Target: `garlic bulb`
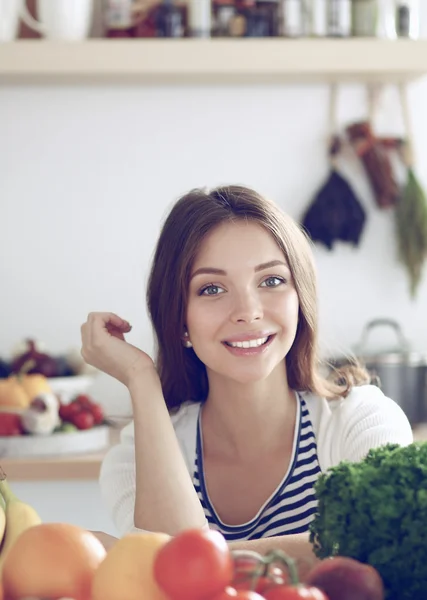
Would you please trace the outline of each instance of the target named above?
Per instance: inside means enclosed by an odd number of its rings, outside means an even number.
[[[28,433],[38,435],[48,435],[52,433],[54,429],[60,425],[59,410],[59,402],[56,396],[52,393],[44,393],[38,395],[31,403],[29,407],[21,414],[21,423],[24,430]]]

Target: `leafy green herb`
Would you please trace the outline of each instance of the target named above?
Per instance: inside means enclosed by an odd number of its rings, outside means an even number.
[[[395,214],[399,256],[408,273],[410,285],[410,292],[412,297],[416,296],[417,290],[422,277],[424,264],[427,257],[427,203],[424,191],[421,186],[412,168],[409,167],[407,173],[407,179],[400,198],[397,203]]]
[[[315,487],[318,504],[317,512],[310,528],[310,538],[315,553],[320,559],[336,555],[347,556],[371,565],[377,569],[384,582],[387,600],[425,600],[427,596],[427,443],[415,443],[405,447],[391,444],[371,450],[364,460],[357,463],[343,462],[320,476]]]

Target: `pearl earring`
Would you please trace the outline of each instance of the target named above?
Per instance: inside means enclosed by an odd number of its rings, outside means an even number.
[[[189,341],[189,336],[188,332],[185,332],[184,335],[184,339],[183,343],[186,349],[187,348],[192,348],[193,346],[190,340]]]

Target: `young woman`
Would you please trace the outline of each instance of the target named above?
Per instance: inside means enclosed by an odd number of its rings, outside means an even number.
[[[156,361],[124,339],[131,324],[113,313],[91,313],[82,328],[82,354],[86,361],[121,381],[130,390],[134,422],[123,429],[120,443],[108,452],[101,469],[100,483],[103,496],[121,535],[136,529],[176,533],[183,529],[209,527],[219,529],[234,548],[250,548],[261,552],[280,547],[298,559],[313,559],[307,531],[317,506],[313,487],[320,472],[344,460],[358,461],[372,448],[390,442],[406,445],[412,442],[411,426],[399,406],[367,381],[365,372],[350,371],[330,380],[323,377],[317,354],[317,302],[316,277],[310,245],[300,227],[273,204],[248,188],[232,186],[207,191],[194,190],[176,202],[164,224],[154,257],[147,293],[148,307],[157,339]]]

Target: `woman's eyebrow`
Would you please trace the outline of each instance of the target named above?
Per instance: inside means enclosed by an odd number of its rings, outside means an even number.
[[[226,276],[227,274],[226,270],[210,267],[203,267],[198,269],[192,274],[191,279],[198,275],[207,274],[212,274]],[[255,272],[257,272],[276,266],[282,265],[288,268],[288,265],[284,261],[278,260],[273,260],[268,262],[257,265],[254,269]]]

